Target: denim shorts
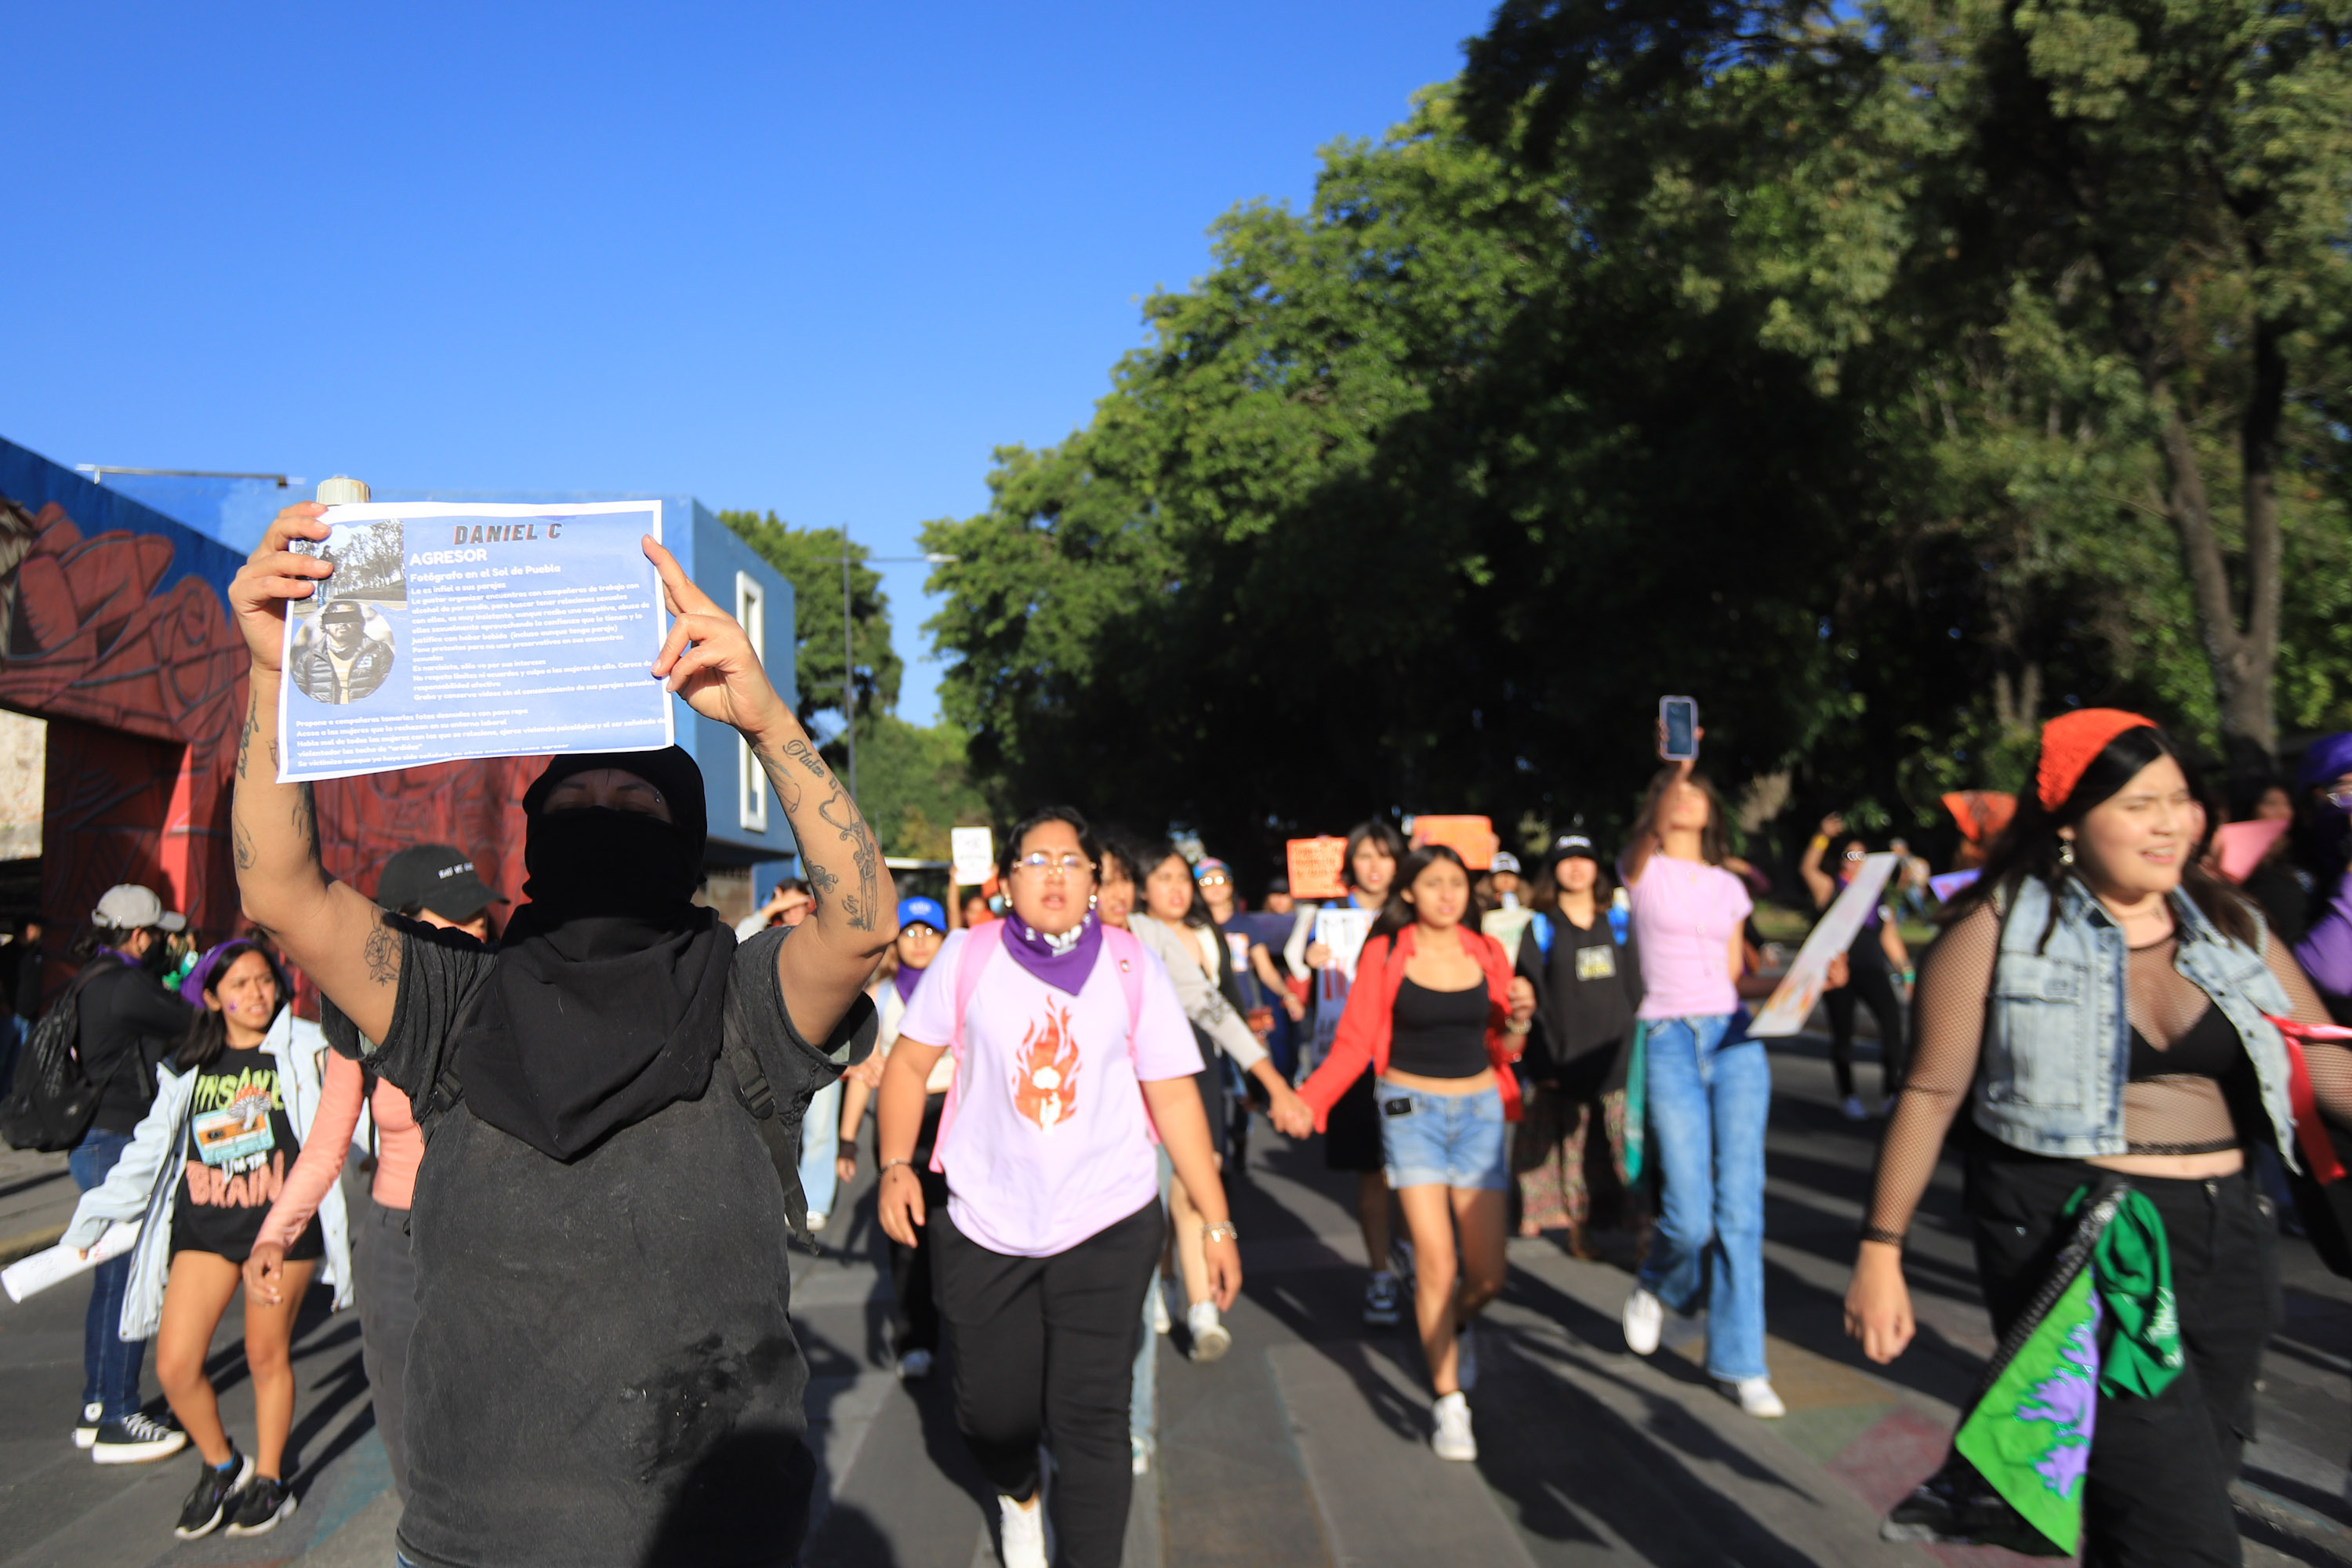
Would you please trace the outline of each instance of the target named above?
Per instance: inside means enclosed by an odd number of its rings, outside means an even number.
[[[1467,1095],[1437,1095],[1416,1090],[1382,1079],[1374,1084],[1388,1178],[1391,1189],[1434,1184],[1466,1190],[1505,1190],[1509,1184],[1507,1159],[1507,1130],[1499,1091],[1493,1087]]]

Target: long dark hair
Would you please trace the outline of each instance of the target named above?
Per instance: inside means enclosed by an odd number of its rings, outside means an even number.
[[[1538,911],[1549,915],[1558,912],[1563,889],[1558,877],[1558,867],[1567,857],[1547,858],[1534,879],[1529,893],[1529,905]],[[1597,910],[1604,913],[1610,906],[1615,884],[1615,879],[1610,865],[1597,856],[1591,857],[1597,869],[1592,892]]]
[[[1441,861],[1449,862],[1462,870],[1467,882],[1472,875],[1459,854],[1448,845],[1433,844],[1413,849],[1402,859],[1382,911],[1369,931],[1367,941],[1379,937],[1391,937],[1415,921],[1415,908],[1402,896],[1429,867]],[[1471,930],[1477,929],[1475,900],[1465,907],[1463,925]]]
[[[226,1013],[201,1006],[178,1044],[173,1065],[183,1072],[208,1066],[227,1047]],[[268,963],[277,988],[277,1007],[271,1020],[289,1004],[291,993],[285,973],[267,949],[253,942],[236,941],[224,945],[214,956],[203,990],[213,994],[231,965],[249,952],[260,953]]]
[[[1406,847],[1402,837],[1396,827],[1386,821],[1375,818],[1361,822],[1349,831],[1341,869],[1342,883],[1351,889],[1356,887],[1354,864],[1358,849],[1367,841],[1378,843],[1391,859],[1401,864],[1406,857]]]
[[[2027,773],[2029,786],[2021,793],[2013,819],[1991,847],[1979,879],[1944,911],[1945,924],[1955,923],[1998,895],[2003,907],[2012,902],[2017,890],[2030,876],[2054,892],[2074,871],[2061,861],[2060,828],[2077,826],[2089,812],[2121,791],[2140,772],[2164,756],[2181,761],[2176,742],[2160,727],[2146,724],[2117,734],[2084,768],[2066,800],[2053,812],[2045,807],[2029,782],[2039,775],[2039,763]],[[2259,927],[2250,907],[2235,891],[2204,869],[2195,843],[2184,843],[2181,889],[2221,934],[2244,946],[2254,946]],[[2049,921],[2038,941],[2045,944],[2055,926],[2058,906],[2053,899]]]
[[[1183,859],[1172,842],[1165,838],[1145,840],[1136,847],[1138,912],[1149,914],[1143,880],[1171,858]],[[1204,927],[1213,924],[1213,917],[1195,879],[1192,879],[1188,864],[1188,880],[1191,894],[1189,905],[1181,920],[1189,926]]]
[[[1703,791],[1710,803],[1707,825],[1701,832],[1701,858],[1707,865],[1721,867],[1729,853],[1725,808],[1720,795],[1707,775],[1694,771],[1686,781]],[[1671,763],[1658,771],[1648,786],[1636,821],[1639,830],[1657,836],[1663,852],[1664,826],[1660,820],[1660,808],[1668,792],[1679,778],[1678,769]]]

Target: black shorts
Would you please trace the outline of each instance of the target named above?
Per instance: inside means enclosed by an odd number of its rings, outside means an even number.
[[[1374,1074],[1368,1069],[1335,1101],[1325,1121],[1324,1152],[1327,1170],[1379,1173],[1385,1169],[1384,1147],[1374,1092]]]
[[[205,1226],[184,1225],[180,1217],[185,1207],[174,1215],[170,1255],[175,1257],[183,1251],[210,1252],[241,1267],[247,1260],[258,1232],[260,1217],[257,1216],[248,1231],[243,1225],[207,1232]],[[323,1229],[316,1213],[285,1252],[285,1262],[317,1260],[324,1257]]]

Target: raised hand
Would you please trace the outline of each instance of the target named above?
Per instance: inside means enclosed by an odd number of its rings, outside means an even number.
[[[319,519],[327,508],[317,502],[301,502],[282,509],[229,586],[228,599],[234,619],[244,637],[256,667],[273,672],[279,670],[288,601],[310,598],[318,582],[332,574],[331,563],[289,550],[291,540],[325,540],[331,530]]]
[[[772,728],[785,710],[741,626],[688,578],[670,552],[647,535],[641,544],[656,569],[674,623],[651,669],[670,690],[683,696],[697,713],[724,722],[755,739]]]

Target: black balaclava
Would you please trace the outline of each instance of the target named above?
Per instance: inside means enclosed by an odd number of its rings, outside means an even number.
[[[615,1131],[704,1090],[718,1050],[732,931],[691,901],[700,876],[707,822],[700,770],[687,752],[674,746],[659,752],[573,755],[556,759],[525,794],[527,901],[513,915],[482,1005],[458,1039],[466,1104],[478,1118],[559,1160],[576,1159]],[[547,813],[544,803],[556,784],[579,773],[608,767],[635,774],[660,789],[675,820],[603,807]]]

